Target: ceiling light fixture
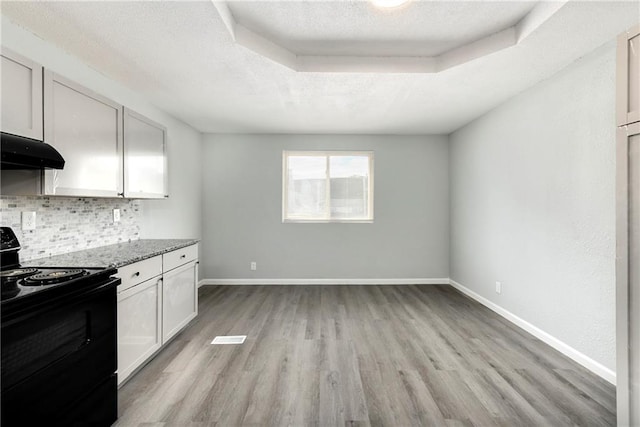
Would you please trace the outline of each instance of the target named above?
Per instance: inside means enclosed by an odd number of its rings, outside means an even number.
[[[394,8],[401,6],[409,2],[409,0],[371,0],[372,4],[377,7],[385,9]]]

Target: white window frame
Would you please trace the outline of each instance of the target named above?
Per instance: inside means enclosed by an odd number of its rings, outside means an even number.
[[[282,171],[283,175],[282,182],[282,222],[285,223],[374,223],[374,151],[302,151],[284,150],[283,153]],[[334,219],[317,219],[287,218],[288,194],[287,190],[288,176],[288,156],[306,156],[315,157],[322,156],[327,158],[327,179],[329,179],[329,158],[332,156],[367,156],[369,163],[368,198],[368,206],[369,218],[364,218],[350,219],[346,218]],[[327,184],[327,209],[330,209],[329,196],[330,186]]]

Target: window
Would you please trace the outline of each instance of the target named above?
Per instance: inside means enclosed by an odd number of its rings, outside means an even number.
[[[373,222],[373,152],[329,152],[307,151],[283,151],[283,222]]]

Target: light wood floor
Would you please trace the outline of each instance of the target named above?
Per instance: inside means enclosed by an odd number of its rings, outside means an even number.
[[[200,314],[186,330],[119,391],[119,426],[314,426],[379,425],[514,426],[615,425],[615,388],[501,317],[447,286],[217,286],[200,288]],[[244,345],[209,345],[215,335],[248,335]]]

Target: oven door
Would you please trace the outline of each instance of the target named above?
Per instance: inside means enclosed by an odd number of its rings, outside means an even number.
[[[32,423],[45,423],[39,425],[56,425],[63,421],[72,425],[88,422],[95,425],[109,425],[117,419],[117,390],[115,386],[116,354],[116,286],[119,280],[109,279],[100,285],[73,297],[58,299],[45,308],[40,308],[20,318],[2,324],[1,349],[2,411],[2,425],[6,427],[28,425]],[[87,401],[98,401],[103,407],[95,407],[95,414],[101,414],[101,420],[79,419],[74,415]]]

